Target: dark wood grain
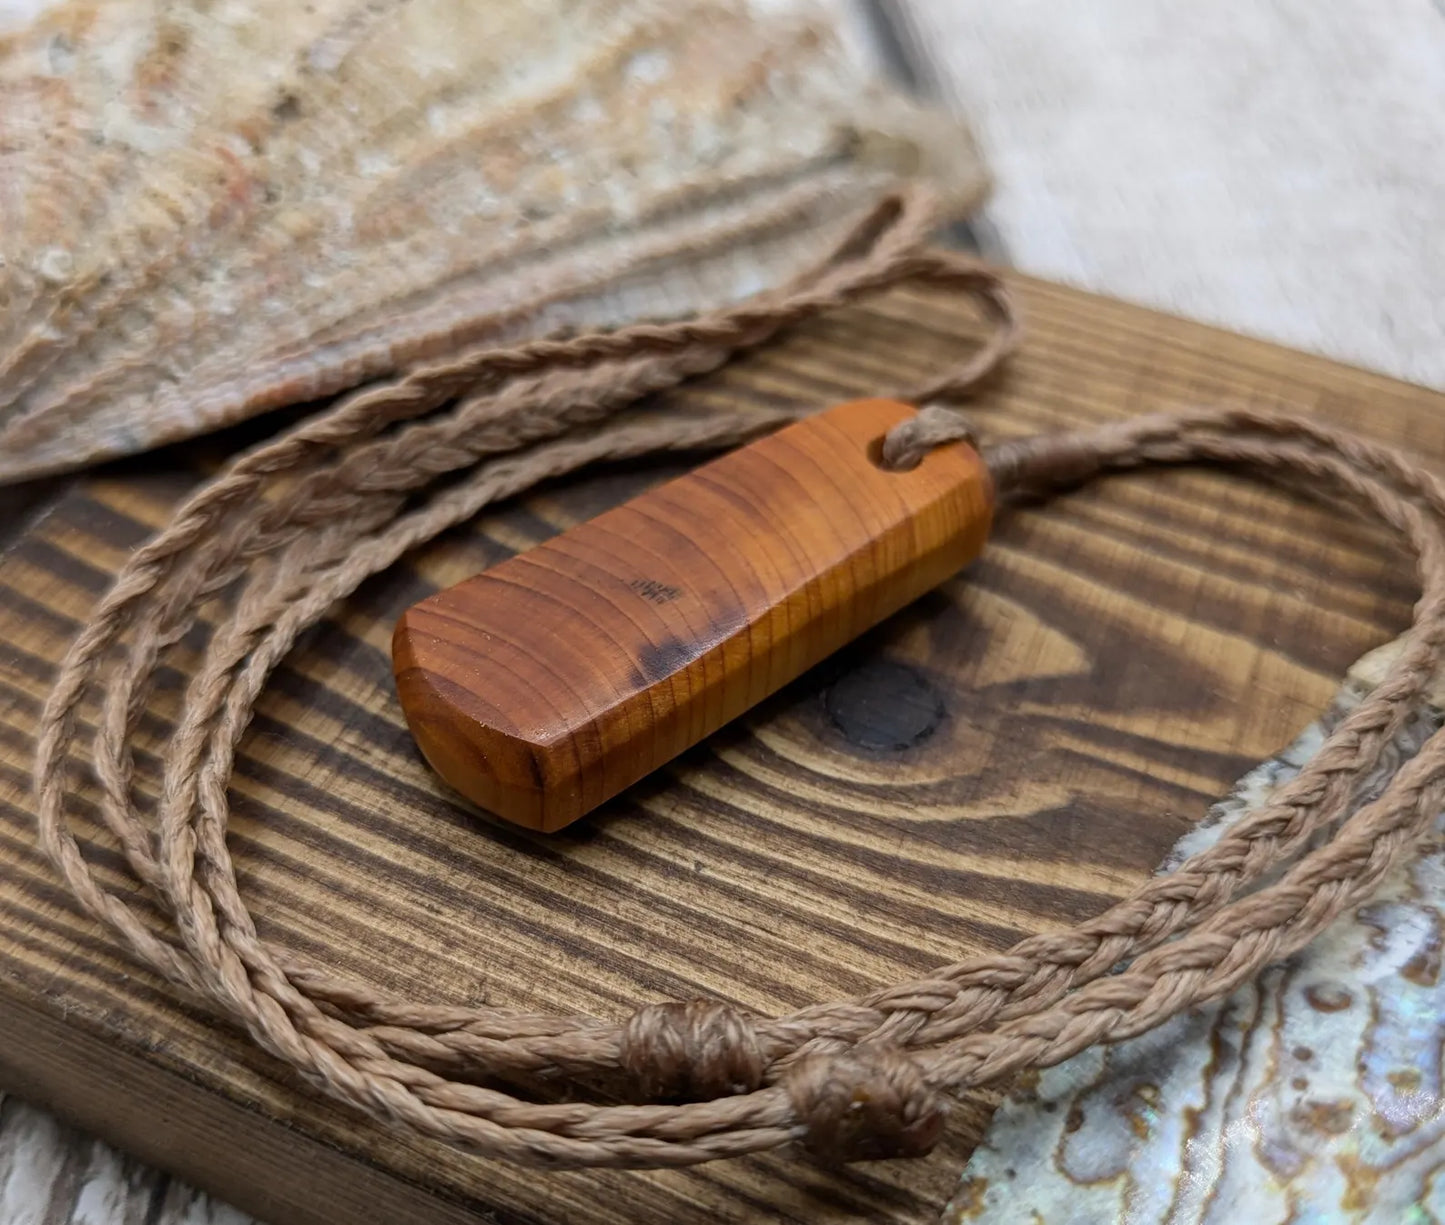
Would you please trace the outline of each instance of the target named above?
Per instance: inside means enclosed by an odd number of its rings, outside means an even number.
[[[491,813],[532,829],[561,829],[691,747],[978,557],[993,513],[991,481],[976,452],[960,443],[936,449],[909,471],[888,471],[878,461],[883,435],[915,413],[900,402],[874,399],[839,405],[744,446],[413,606],[399,620],[392,649],[400,703],[425,758],[450,785]]]
[[[234,778],[231,848],[264,935],[415,997],[624,1016],[637,1002],[704,995],[771,1012],[856,992],[1095,913],[1140,881],[1206,804],[1320,713],[1349,662],[1408,623],[1411,569],[1393,538],[1327,505],[1213,471],[1141,474],[1098,483],[1056,503],[1002,513],[981,560],[571,829],[546,836],[481,819],[453,805],[415,749],[394,696],[388,639],[403,608],[679,473],[676,464],[609,468],[500,508],[419,551],[338,607],[288,658],[261,700]],[[0,570],[0,1028],[11,1040],[0,1067],[6,1082],[277,1222],[368,1220],[355,1187],[379,1187],[371,1219],[636,1222],[935,1220],[984,1113],[970,1100],[931,1159],[825,1172],[788,1153],[683,1171],[541,1174],[502,1167],[392,1132],[317,1099],[274,1062],[131,964],[108,935],[80,916],[33,849],[28,774],[34,721],[61,652],[125,555],[161,523],[196,475],[172,458],[103,473],[62,489],[8,545]],[[1001,436],[1225,399],[1309,411],[1373,434],[1445,468],[1445,396],[1108,301],[1020,279],[1030,329],[1024,352],[972,410],[986,435]],[[978,341],[978,328],[965,304],[903,294],[802,327],[784,342],[678,394],[683,402],[740,405],[797,397],[822,406],[916,381]],[[160,751],[185,678],[166,675],[136,747],[143,778]],[[124,889],[117,855],[98,834],[91,853],[103,877]]]

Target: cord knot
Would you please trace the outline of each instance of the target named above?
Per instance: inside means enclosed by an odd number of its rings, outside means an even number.
[[[631,1075],[643,1100],[705,1100],[753,1091],[763,1082],[764,1062],[751,1021],[725,1004],[704,1000],[652,1004],[636,1010],[623,1027],[619,1063]]]
[[[941,1136],[947,1116],[943,1098],[925,1081],[915,1061],[895,1048],[859,1046],[840,1054],[807,1056],[790,1067],[784,1085],[804,1130],[801,1142],[814,1156],[830,1164],[928,1155]]]
[[[916,467],[931,449],[944,444],[961,440],[977,446],[977,434],[968,419],[955,411],[936,405],[925,405],[909,418],[890,429],[884,436],[880,453],[881,464],[886,470],[903,471]]]

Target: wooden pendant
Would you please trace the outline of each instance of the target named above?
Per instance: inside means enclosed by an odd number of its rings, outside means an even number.
[[[937,448],[910,471],[886,471],[875,461],[883,434],[915,411],[899,402],[875,399],[844,404],[766,436],[409,608],[397,625],[392,652],[401,703],[418,745],[443,779],[473,802],[512,822],[546,831],[560,829],[665,763],[973,560],[984,545],[992,514],[992,483],[977,453],[961,442]]]

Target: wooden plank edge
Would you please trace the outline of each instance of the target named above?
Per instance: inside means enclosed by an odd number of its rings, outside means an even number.
[[[476,1225],[479,1220],[523,1224],[528,1218],[482,1213],[438,1196],[209,1089],[58,1016],[29,1005],[12,992],[13,985],[0,980],[0,1089],[55,1113],[64,1120],[151,1165],[156,1166],[273,1225],[385,1225],[424,1220],[430,1225]]]

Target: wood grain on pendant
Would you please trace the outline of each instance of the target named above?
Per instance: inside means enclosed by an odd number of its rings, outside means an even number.
[[[875,399],[843,404],[739,449],[411,607],[398,622],[393,649],[398,690],[411,730],[431,765],[456,791],[505,819],[540,830],[558,830],[645,776],[966,565],[983,547],[992,513],[992,484],[979,456],[962,442],[936,449],[911,471],[885,471],[876,461],[881,436],[915,411],[902,403]]]

